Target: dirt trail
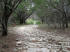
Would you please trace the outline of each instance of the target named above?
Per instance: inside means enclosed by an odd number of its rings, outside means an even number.
[[[57,34],[53,32],[49,32],[43,31],[39,29],[37,29],[38,25],[28,25],[24,26],[20,26],[14,27],[9,28],[9,33],[14,35],[11,36],[15,35],[14,39],[15,37],[15,48],[11,49],[14,51],[12,52],[48,52],[52,51],[53,52],[65,51],[67,51],[65,52],[70,51],[70,38],[64,36],[60,36]],[[65,50],[64,51],[64,49],[65,49]],[[10,50],[10,52],[11,52],[11,51]]]

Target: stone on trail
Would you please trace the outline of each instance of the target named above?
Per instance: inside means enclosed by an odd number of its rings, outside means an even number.
[[[18,41],[17,43],[16,41],[16,47],[22,47],[22,41]]]

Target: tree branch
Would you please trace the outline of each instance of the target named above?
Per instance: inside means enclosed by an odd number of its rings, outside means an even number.
[[[25,20],[29,17],[35,12],[33,10],[29,15],[25,17]]]

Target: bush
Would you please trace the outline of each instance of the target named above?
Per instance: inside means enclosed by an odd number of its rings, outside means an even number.
[[[36,24],[41,24],[41,22],[39,21],[37,21]]]
[[[33,24],[33,20],[31,19],[27,19],[26,22],[28,24]]]
[[[29,19],[27,19],[26,22],[28,24],[41,24],[41,22],[37,20]]]

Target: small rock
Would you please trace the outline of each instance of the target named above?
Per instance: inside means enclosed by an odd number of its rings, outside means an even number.
[[[16,42],[17,45],[21,45],[22,43],[22,41],[20,41]]]

